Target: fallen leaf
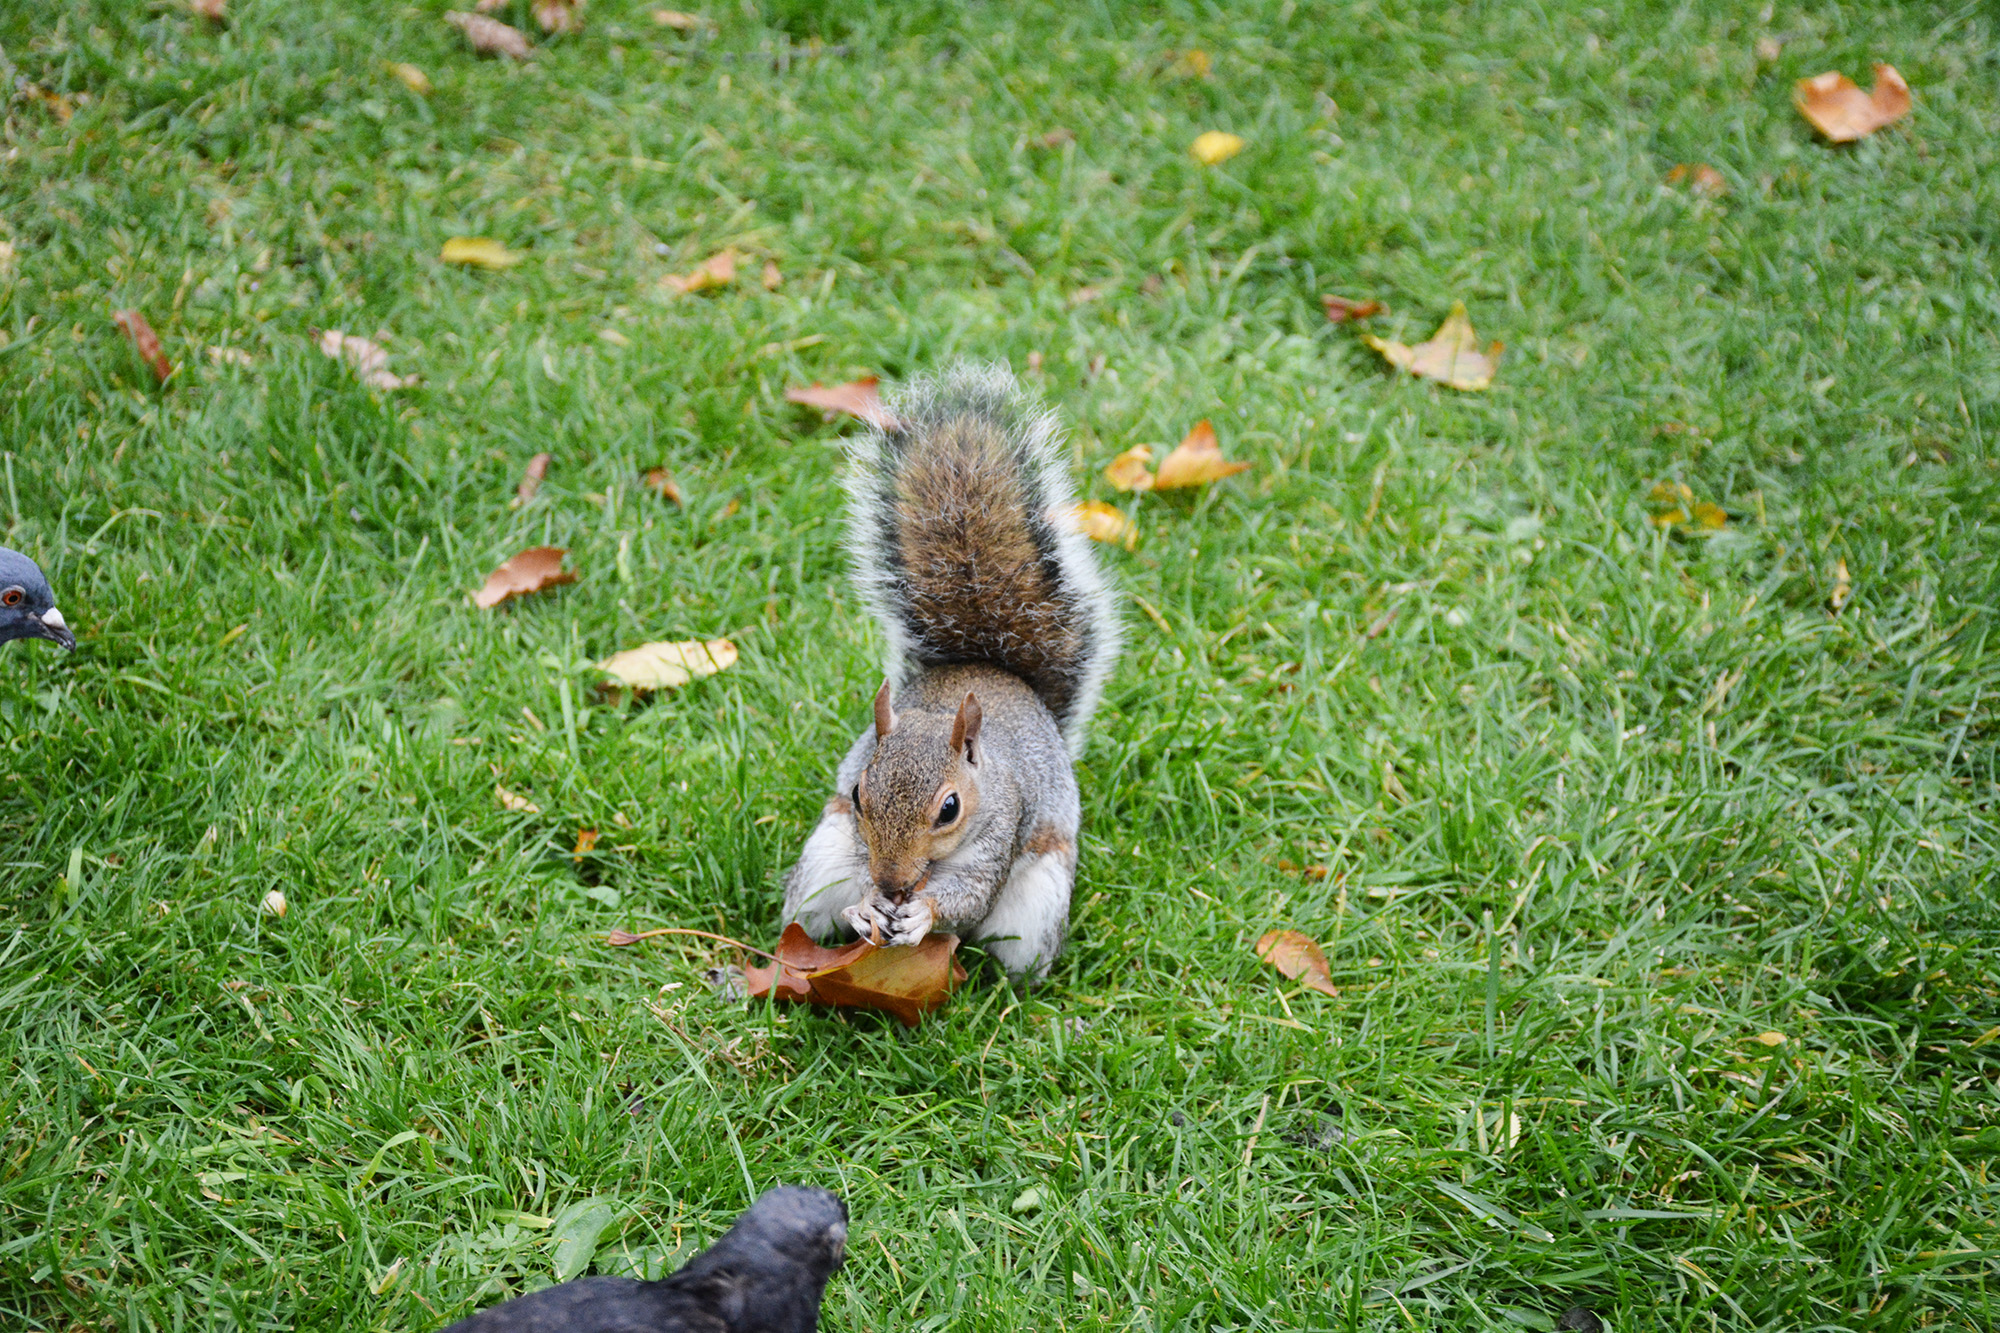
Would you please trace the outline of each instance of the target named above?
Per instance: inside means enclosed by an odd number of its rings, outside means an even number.
[[[600,835],[599,831],[594,829],[579,829],[573,851],[573,860],[580,863],[584,856],[592,852],[599,841]]]
[[[1666,529],[1718,531],[1727,526],[1727,512],[1721,506],[1705,501],[1696,502],[1690,488],[1682,483],[1659,482],[1649,492],[1648,501],[1655,511],[1650,518],[1652,525]]]
[[[516,59],[527,59],[531,54],[531,49],[524,34],[507,24],[480,14],[452,10],[444,15],[445,21],[459,27],[472,47],[482,53],[501,55]]]
[[[1149,468],[1153,455],[1151,447],[1146,445],[1135,445],[1119,454],[1104,470],[1105,479],[1116,489],[1123,492],[1146,491],[1153,489],[1155,479]]]
[[[433,90],[432,82],[423,70],[416,65],[405,62],[390,62],[388,68],[392,74],[413,92],[421,96],[429,96]]]
[[[1779,39],[1767,35],[1755,39],[1754,52],[1758,61],[1766,63],[1774,62],[1782,55],[1783,45]]]
[[[13,243],[6,241],[0,241],[0,278],[10,278],[15,270],[17,251]]]
[[[1251,463],[1223,460],[1213,425],[1205,418],[1193,428],[1179,445],[1161,461],[1152,484],[1154,490],[1161,490],[1202,486],[1251,468]]]
[[[568,33],[579,30],[582,25],[581,12],[587,0],[535,0],[532,12],[537,22],[547,34]]]
[[[1190,146],[1190,153],[1205,166],[1215,166],[1237,155],[1245,146],[1245,140],[1236,135],[1217,131],[1209,131],[1198,136]]]
[[[955,986],[966,979],[966,972],[953,956],[960,940],[954,935],[931,934],[916,946],[879,947],[863,940],[834,951],[817,945],[795,921],[787,926],[775,953],[780,961],[767,966],[746,965],[743,970],[749,998],[772,998],[831,1006],[877,1009],[892,1013],[907,1026],[917,1026],[923,1014],[942,1006]]]
[[[708,258],[687,274],[667,274],[660,280],[664,287],[678,294],[686,294],[722,287],[733,283],[736,273],[737,253],[733,250],[726,249]]]
[[[702,15],[667,9],[655,9],[650,16],[657,25],[685,32],[695,30],[707,26],[707,21]]]
[[[1797,81],[1793,98],[1799,111],[1820,133],[1833,142],[1850,142],[1866,136],[1907,115],[1913,106],[1909,87],[1893,66],[1879,63],[1874,66],[1876,85],[1865,95],[1854,82],[1835,70]]]
[[[418,375],[398,376],[388,370],[388,356],[384,348],[370,340],[334,330],[316,332],[316,344],[326,356],[347,363],[358,378],[369,387],[384,391],[393,391],[419,383]]]
[[[495,270],[508,268],[520,262],[523,256],[509,250],[500,242],[486,237],[452,237],[445,241],[440,252],[440,259],[444,262]]]
[[[1170,53],[1169,72],[1179,77],[1196,78],[1208,78],[1212,71],[1212,59],[1205,50],[1191,49],[1186,51]]]
[[[525,505],[535,497],[552,461],[551,453],[543,452],[536,455],[529,461],[522,479],[517,487],[515,507]]]
[[[644,486],[660,497],[677,505],[683,504],[682,493],[670,471],[662,467],[653,467],[644,474]]]
[[[274,888],[267,892],[260,903],[260,910],[267,915],[282,918],[287,914],[288,904],[286,896],[281,890]]]
[[[566,548],[544,546],[526,549],[509,559],[489,575],[483,587],[474,594],[474,604],[481,608],[491,608],[512,597],[533,593],[549,587],[575,582],[577,574],[562,569]]]
[[[1332,294],[1323,294],[1321,299],[1327,318],[1335,324],[1367,319],[1381,312],[1384,308],[1382,302],[1375,300],[1356,300]]]
[[[1309,880],[1324,880],[1329,873],[1329,867],[1323,864],[1300,865],[1282,857],[1277,863],[1278,868],[1289,873],[1297,874]]]
[[[1852,593],[1852,585],[1851,578],[1843,557],[1836,559],[1834,567],[1834,586],[1829,596],[1828,602],[1832,615],[1839,616],[1851,599]]]
[[[18,86],[20,93],[28,99],[41,105],[53,115],[60,124],[68,124],[74,113],[74,104],[70,98],[22,80]]]
[[[783,285],[783,278],[780,268],[774,261],[768,260],[763,265],[760,279],[762,287],[767,291],[776,291]]]
[[[1121,545],[1129,551],[1135,548],[1139,530],[1124,513],[1114,506],[1100,501],[1090,501],[1077,504],[1072,511],[1079,529],[1092,540]]]
[[[1496,371],[1503,344],[1494,341],[1484,353],[1480,352],[1463,302],[1458,302],[1431,340],[1412,347],[1364,333],[1362,340],[1392,364],[1416,376],[1430,378],[1455,389],[1476,391],[1488,388]]]
[[[828,387],[815,382],[806,388],[793,387],[786,390],[784,396],[786,401],[832,412],[845,412],[885,431],[897,429],[897,422],[881,405],[878,391],[879,377],[871,376],[859,380]]]
[[[1768,1047],[1774,1047],[1781,1046],[1787,1043],[1788,1037],[1784,1034],[1774,1031],[1768,1031],[1756,1035],[1753,1040]]]
[[[213,22],[220,23],[226,21],[227,0],[191,0],[191,8],[198,15]]]
[[[1056,127],[1030,140],[1031,145],[1044,150],[1056,148],[1075,141],[1076,135],[1073,131],[1065,127]]]
[[[1257,956],[1286,976],[1328,996],[1338,996],[1339,992],[1331,982],[1329,966],[1319,945],[1308,937],[1294,930],[1275,930],[1265,934],[1256,945]]]
[[[1691,192],[1709,198],[1716,198],[1728,193],[1728,182],[1718,170],[1707,164],[1684,164],[1675,165],[1666,175],[1666,184],[1677,185],[1685,183]]]
[[[1708,531],[1719,531],[1727,525],[1727,512],[1719,506],[1709,502],[1703,501],[1695,504],[1692,513],[1692,518],[1695,526]]]
[[[611,676],[618,685],[640,691],[676,688],[692,680],[714,674],[736,664],[739,652],[729,639],[719,638],[706,641],[653,642],[615,654],[599,664],[599,668]]]
[[[143,314],[134,308],[114,312],[113,321],[123,330],[141,358],[153,371],[160,382],[166,381],[173,372],[174,367],[164,354],[156,334]]]
[[[511,812],[533,814],[541,814],[540,807],[518,794],[497,783],[494,789],[497,801],[502,808]]]

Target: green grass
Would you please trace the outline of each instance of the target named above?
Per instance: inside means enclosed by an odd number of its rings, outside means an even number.
[[[828,1329],[1547,1329],[1574,1304],[1627,1331],[2000,1327],[2000,727],[2000,277],[2000,31],[1983,5],[1722,4],[715,5],[712,38],[656,28],[643,0],[594,0],[585,29],[518,67],[470,56],[436,0],[401,6],[237,0],[224,30],[165,0],[79,0],[0,13],[1,74],[74,99],[70,121],[25,94],[6,105],[0,199],[4,539],[47,568],[81,645],[0,651],[0,1323],[23,1330],[421,1330],[552,1276],[551,1215],[606,1200],[598,1271],[667,1266],[779,1180],[838,1188],[855,1212],[853,1259],[829,1290]],[[701,942],[608,950],[605,930],[673,924],[772,938],[786,865],[878,680],[878,649],[841,572],[834,426],[781,401],[786,385],[1039,352],[1090,496],[1114,453],[1209,418],[1251,472],[1204,493],[1139,500],[1140,547],[1104,556],[1141,611],[1082,768],[1086,830],[1072,944],[1049,986],[1025,996],[986,980],[914,1033],[877,1016],[749,1009],[710,997]],[[1386,299],[1385,333],[1425,337],[1457,298],[1508,351],[1492,392],[1465,396],[1396,376],[1317,308],[1322,291]],[[1889,59],[1916,89],[1912,118],[1852,148],[1818,143],[1788,103],[1795,77]],[[736,670],[635,709],[596,696],[590,663],[643,640],[725,634],[743,648]],[[484,614],[465,595],[506,554],[540,541],[569,547],[576,585]],[[663,301],[658,281],[727,245],[781,266],[786,282]],[[379,336],[419,388],[377,396],[311,347],[313,327]],[[1284,984],[1250,950],[1276,925],[1324,940],[1339,999]],[[1661,531],[1646,498],[1663,481],[1729,512],[1713,536]],[[453,234],[494,235],[527,257],[505,273],[445,269],[436,251]],[[182,372],[158,387],[109,316],[145,309]],[[1731,188],[1713,202],[1661,184],[1675,163],[1711,162]],[[1185,153],[1211,127],[1250,144],[1212,171]],[[522,466],[543,448],[556,460],[538,499],[508,508]],[[678,474],[684,510],[639,486],[654,464]],[[427,100],[390,76],[385,58],[429,72]],[[503,812],[496,780],[543,812]]]

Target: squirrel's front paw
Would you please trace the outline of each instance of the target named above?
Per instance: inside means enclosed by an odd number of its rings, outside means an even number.
[[[878,894],[845,909],[841,916],[858,937],[879,945],[887,945],[894,930],[896,907]]]
[[[919,895],[896,908],[887,942],[891,945],[917,945],[931,932],[936,920],[935,906],[932,899]]]

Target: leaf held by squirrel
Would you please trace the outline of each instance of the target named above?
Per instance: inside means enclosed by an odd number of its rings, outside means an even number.
[[[1054,418],[1001,366],[961,365],[904,384],[848,450],[849,543],[857,587],[888,638],[887,678],[874,698],[872,717],[840,764],[824,814],[786,878],[784,917],[820,939],[845,930],[882,945],[915,945],[934,929],[980,942],[1013,978],[1044,976],[1065,941],[1081,811],[1073,765],[1122,638],[1116,604],[1089,543],[1071,517],[1075,501]]]
[[[764,1333],[813,1333],[826,1283],[844,1259],[848,1211],[836,1195],[821,1189],[782,1185],[765,1193],[721,1239],[674,1274],[655,1282],[599,1275],[561,1283],[484,1310],[449,1326],[443,1333]]]

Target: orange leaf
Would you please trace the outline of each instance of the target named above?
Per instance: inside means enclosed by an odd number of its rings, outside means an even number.
[[[1153,457],[1151,447],[1137,444],[1121,453],[1104,469],[1104,476],[1115,489],[1126,492],[1151,490],[1156,482],[1148,467]]]
[[[1077,504],[1072,511],[1079,529],[1092,540],[1122,545],[1127,551],[1135,548],[1138,535],[1138,529],[1125,514],[1114,506],[1100,501],[1092,501]]]
[[[870,376],[851,382],[829,387],[815,382],[807,388],[791,387],[783,395],[788,402],[820,408],[830,412],[846,412],[884,431],[894,431],[899,425],[880,403],[877,377]]]
[[[1835,70],[1797,81],[1793,98],[1799,111],[1820,133],[1833,142],[1850,142],[1866,136],[1908,114],[1913,105],[1909,86],[1892,65],[1875,64],[1876,85],[1865,95],[1854,82]]]
[[[452,10],[444,15],[445,21],[459,27],[472,47],[478,52],[502,55],[516,59],[526,59],[532,54],[526,37],[518,30],[504,23],[480,14]]]
[[[669,470],[663,467],[653,467],[644,474],[644,486],[660,497],[677,505],[683,504],[683,495],[675,479]]]
[[[1323,294],[1321,299],[1327,318],[1335,324],[1370,318],[1383,310],[1383,304],[1376,300],[1356,300],[1332,294]]]
[[[1216,435],[1210,422],[1204,419],[1193,428],[1179,445],[1162,460],[1153,482],[1153,489],[1159,490],[1202,486],[1249,469],[1252,465],[1246,462],[1226,461],[1222,458]]]
[[[584,856],[592,852],[599,841],[600,835],[599,831],[594,829],[579,829],[573,852],[573,860],[580,863]]]
[[[1684,164],[1675,165],[1666,175],[1666,184],[1678,185],[1684,182],[1693,193],[1711,198],[1719,197],[1727,193],[1728,187],[1726,180],[1719,171],[1707,164]]]
[[[1388,361],[1416,376],[1430,378],[1458,390],[1477,391],[1489,388],[1503,347],[1497,340],[1483,353],[1477,349],[1476,339],[1463,302],[1458,302],[1431,340],[1413,347],[1365,333],[1361,338]]]
[[[1331,983],[1329,967],[1320,946],[1305,935],[1293,930],[1277,930],[1266,933],[1255,946],[1259,957],[1285,975],[1310,988],[1330,996],[1338,996],[1338,989]]]
[[[536,454],[529,462],[523,477],[517,487],[516,506],[524,505],[534,498],[544,478],[552,460],[552,456],[546,452]]]
[[[750,998],[773,998],[831,1006],[868,1008],[891,1012],[908,1026],[916,1026],[923,1014],[941,1006],[966,973],[953,956],[959,942],[957,936],[932,934],[916,946],[881,948],[863,940],[836,950],[817,945],[795,921],[787,926],[775,953],[780,962],[766,966],[746,965],[743,970]]]
[[[703,291],[730,285],[735,280],[737,255],[735,251],[726,249],[710,257],[687,274],[669,274],[662,278],[662,285],[675,293],[685,294]]]
[[[164,355],[157,336],[143,314],[134,308],[115,312],[113,319],[131,341],[140,356],[154,372],[158,380],[165,382],[173,372],[173,365]]]
[[[561,569],[566,549],[554,547],[535,547],[522,551],[504,563],[489,576],[484,585],[474,596],[474,603],[481,608],[490,608],[512,597],[575,581],[577,574]]]

